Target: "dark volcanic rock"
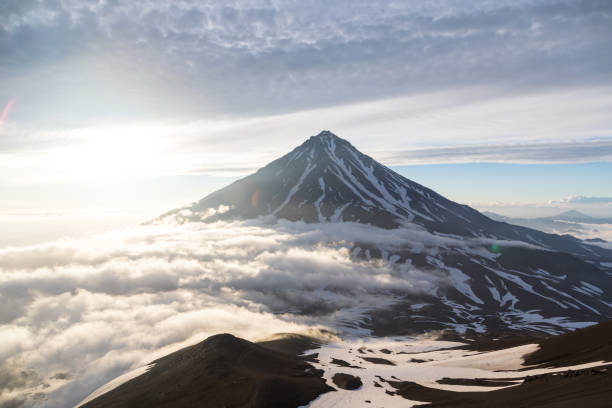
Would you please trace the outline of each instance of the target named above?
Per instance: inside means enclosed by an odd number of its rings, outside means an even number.
[[[343,360],[339,359],[332,358],[330,363],[341,367],[346,367],[359,369],[363,369],[363,367],[356,366],[349,363]]]
[[[589,372],[581,375],[547,375],[527,381],[520,385],[487,392],[457,392],[425,387],[411,382],[389,382],[397,391],[397,393],[406,399],[432,402],[420,406],[424,407],[469,408],[511,407],[571,408],[578,407],[609,407],[612,400],[612,370],[607,366],[592,370],[583,370]]]
[[[321,343],[312,337],[291,333],[279,333],[275,339],[262,341],[258,342],[257,344],[272,350],[292,355],[301,355],[306,351],[315,349],[320,347]]]
[[[419,359],[415,358],[411,358],[410,361],[412,363],[424,363],[428,361],[428,360]]]
[[[332,381],[340,388],[347,390],[355,390],[359,388],[363,385],[360,377],[353,376],[349,374],[343,373],[338,373],[333,376]]]
[[[84,405],[85,408],[95,408],[110,407],[116,408],[189,407],[295,407],[307,404],[321,394],[333,390],[321,377],[322,373],[295,356],[273,350],[227,334],[221,334],[210,337],[199,344],[185,348],[155,361],[153,367],[146,373],[137,377]]]
[[[203,198],[193,206],[170,211],[162,216],[174,215],[182,219],[202,221],[202,214],[225,205],[229,210],[205,217],[204,221],[210,222],[222,219],[248,219],[263,215],[271,215],[295,221],[315,222],[336,221],[367,223],[384,228],[395,228],[406,222],[417,224],[430,231],[469,237],[486,237],[527,242],[586,257],[604,258],[612,260],[612,251],[596,246],[585,247],[581,241],[575,239],[496,221],[468,206],[459,204],[449,200],[430,189],[404,177],[359,151],[349,142],[328,131],[323,131],[316,136],[312,136],[292,151],[248,176]],[[188,209],[190,213],[180,212]]]
[[[517,384],[513,381],[505,381],[493,379],[488,379],[478,378],[474,379],[464,378],[450,378],[446,377],[436,381],[437,383],[442,384],[454,385],[473,386],[483,386],[494,387],[507,386]]]
[[[541,365],[547,367],[574,365],[596,361],[604,361],[608,362],[612,361],[612,321],[608,321],[600,324],[576,330],[576,331],[557,336],[554,336],[539,342],[540,349],[526,356],[525,361],[525,365]]]
[[[375,364],[391,365],[395,365],[395,363],[389,360],[383,358],[369,357],[360,357],[364,360]]]
[[[398,394],[407,399],[421,401],[431,401],[426,407],[480,408],[496,406],[503,407],[530,407],[561,408],[586,407],[609,407],[612,400],[612,365],[604,364],[596,367],[576,370],[568,370],[525,377],[522,384],[488,392],[456,392],[426,387],[416,383],[405,381],[388,381],[390,385],[396,389]],[[577,330],[575,332],[551,337],[539,342],[541,349],[527,356],[527,363],[539,364],[559,367],[602,360],[609,361],[612,342],[612,321]],[[453,379],[447,378],[437,381],[442,384],[496,386],[522,379],[518,377],[501,379]]]

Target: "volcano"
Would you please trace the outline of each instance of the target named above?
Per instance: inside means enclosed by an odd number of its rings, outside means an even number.
[[[472,208],[449,200],[432,190],[404,177],[356,149],[352,144],[329,131],[323,131],[317,135],[311,137],[292,151],[248,176],[203,198],[192,206],[178,209],[164,215],[176,215],[184,219],[211,222],[219,220],[248,219],[266,215],[271,215],[288,220],[312,223],[335,222],[357,222],[384,228],[396,228],[407,223],[421,226],[428,231],[440,234],[451,234],[464,237],[484,237],[503,240],[518,240],[551,249],[571,253],[595,261],[608,261],[612,259],[612,251],[597,247],[587,247],[568,237],[545,233],[532,229],[495,221]]]
[[[351,253],[356,262],[371,262],[374,258],[395,265],[399,273],[415,268],[440,279],[435,289],[426,294],[392,293],[399,300],[389,309],[373,311],[357,325],[370,329],[374,334],[387,335],[449,328],[460,331],[542,331],[554,333],[610,319],[612,315],[612,251],[566,235],[557,235],[493,220],[472,208],[449,200],[432,190],[402,176],[356,149],[352,144],[328,131],[323,131],[253,174],[207,196],[191,206],[170,211],[159,218],[171,217],[180,222],[209,222],[253,219],[267,217],[311,224],[364,224],[373,229],[397,232],[398,243],[391,247],[366,240],[351,242]],[[416,231],[429,242],[447,243],[429,244],[401,238],[405,230]]]

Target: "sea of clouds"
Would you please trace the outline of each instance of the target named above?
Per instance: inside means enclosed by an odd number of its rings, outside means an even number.
[[[389,230],[353,223],[308,224],[269,218],[246,221],[180,224],[169,218],[150,225],[36,245],[0,249],[0,407],[40,406],[63,407],[74,405],[108,380],[184,346],[198,342],[213,334],[226,331],[254,341],[279,332],[301,332],[315,328],[343,329],[341,322],[359,318],[359,313],[388,305],[396,299],[411,293],[432,292],[440,283],[441,274],[417,269],[409,263],[395,264],[383,260],[354,257],[354,243],[384,248],[390,253],[397,251],[419,252],[434,256],[440,251],[459,247],[486,256],[488,240],[469,240],[433,235],[415,226]]]
[[[230,332],[249,339],[258,339],[277,332],[298,332],[314,327],[333,327],[342,310],[385,306],[390,297],[376,295],[431,290],[434,278],[407,265],[393,265],[380,261],[354,260],[350,251],[353,240],[391,246],[398,244],[394,232],[353,224],[330,224],[319,226],[266,219],[260,221],[179,224],[167,222],[73,239],[64,239],[38,245],[0,249],[0,407],[38,405],[63,407],[75,404],[100,385],[131,368],[148,363],[157,357],[220,332]]]

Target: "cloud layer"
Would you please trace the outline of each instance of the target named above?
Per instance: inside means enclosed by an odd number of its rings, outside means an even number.
[[[608,2],[592,0],[475,1],[458,3],[448,0],[406,2],[396,1],[294,1],[270,2],[265,0],[235,1],[185,1],[169,3],[162,1],[98,1],[27,2],[12,0],[3,2],[0,20],[0,50],[6,57],[1,67],[7,84],[0,96],[21,94],[25,103],[21,113],[31,113],[39,102],[45,104],[47,119],[69,113],[75,118],[83,114],[105,117],[139,113],[158,116],[162,114],[199,115],[212,110],[245,114],[286,112],[327,105],[335,105],[472,84],[489,84],[518,91],[593,84],[610,83],[611,54],[607,40],[611,34],[612,8]],[[56,107],[47,102],[60,95],[64,96]],[[45,72],[44,80],[35,78],[42,68]],[[87,84],[87,91],[78,90]]]
[[[431,294],[448,282],[447,274],[438,268],[418,269],[398,254],[421,254],[429,258],[451,251],[459,251],[486,258],[495,257],[488,249],[495,241],[483,238],[469,240],[431,234],[412,223],[393,231],[355,223],[308,224],[266,217],[248,221],[176,224],[174,217],[166,217],[155,224],[68,240],[60,240],[38,245],[0,248],[0,405],[18,404],[27,393],[28,406],[43,398],[47,407],[63,407],[75,404],[102,384],[134,367],[141,366],[180,347],[198,342],[215,333],[228,332],[254,340],[279,332],[298,332],[323,327],[349,334],[365,334],[357,324],[368,310],[386,307],[408,295]],[[381,259],[357,256],[368,251],[359,248],[381,248]],[[533,246],[525,243],[506,241],[504,245]]]
[[[578,196],[573,196],[571,197],[565,198],[560,201],[561,203],[578,204],[612,204],[612,197],[600,197]]]
[[[360,310],[384,306],[393,301],[394,294],[411,293],[431,289],[437,278],[405,265],[392,265],[379,261],[358,261],[350,257],[351,238],[392,247],[397,245],[397,236],[388,231],[371,229],[360,225],[328,225],[319,229],[312,225],[260,219],[254,222],[201,225],[156,225],[93,236],[79,240],[65,240],[35,246],[0,249],[0,372],[0,401],[19,400],[24,392],[30,392],[29,405],[35,398],[49,398],[45,406],[62,407],[74,404],[98,386],[131,367],[144,364],[181,346],[199,341],[214,333],[229,332],[252,339],[283,331],[300,331],[319,325],[336,327],[338,319],[360,315],[348,312],[353,308]],[[425,231],[405,231],[414,238],[415,250],[423,250]],[[454,245],[451,238],[439,238],[439,244]]]
[[[572,163],[606,161],[612,161],[612,138],[601,140],[593,140],[577,142],[567,142],[511,144],[492,145],[460,146],[399,151],[396,152],[388,158],[390,162],[408,163],[457,162],[499,162],[522,163]]]

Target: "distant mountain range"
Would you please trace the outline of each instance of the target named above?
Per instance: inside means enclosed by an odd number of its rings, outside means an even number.
[[[563,221],[572,222],[582,223],[601,224],[612,224],[612,218],[606,217],[593,217],[578,211],[574,210],[570,210],[561,213],[555,216],[545,217],[541,217],[544,219]]]
[[[556,235],[494,219],[471,208],[451,201],[431,190],[400,175],[359,151],[347,141],[328,131],[323,131],[282,157],[261,168],[257,172],[207,196],[191,206],[177,209],[162,215],[161,219],[170,217],[179,222],[207,222],[252,219],[263,216],[309,223],[358,223],[389,230],[414,230],[427,237],[426,242],[400,241],[393,245],[375,244],[366,238],[351,242],[351,254],[357,262],[367,262],[379,259],[394,265],[399,272],[415,268],[441,280],[439,284],[430,294],[394,293],[397,302],[389,308],[373,311],[358,325],[379,334],[394,334],[449,328],[459,331],[514,331],[537,330],[556,332],[591,322],[603,321],[612,317],[612,251],[566,236]],[[564,216],[583,220],[582,214],[573,212]],[[381,293],[380,297],[388,297],[390,293]]]
[[[485,211],[483,214],[494,220],[522,226],[543,231],[548,233],[567,234],[574,234],[580,236],[586,233],[597,233],[597,229],[599,225],[608,224],[612,224],[612,218],[594,217],[585,214],[575,210],[570,210],[554,216],[529,218],[513,217],[504,216],[493,212]],[[583,241],[605,242],[605,240],[595,238],[593,239],[584,239]]]

